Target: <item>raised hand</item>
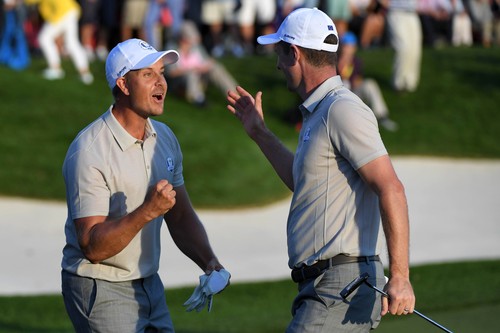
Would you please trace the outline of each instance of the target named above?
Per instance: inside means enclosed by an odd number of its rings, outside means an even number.
[[[229,111],[235,115],[242,123],[246,132],[252,137],[260,130],[265,127],[264,118],[262,107],[262,92],[259,91],[254,97],[243,88],[241,86],[237,86],[235,91],[228,91],[227,98],[228,103],[227,107]]]

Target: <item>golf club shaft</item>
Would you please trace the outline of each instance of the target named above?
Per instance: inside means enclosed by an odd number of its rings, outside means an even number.
[[[422,318],[426,320],[437,327],[438,327],[444,331],[449,333],[453,333],[453,332],[436,322],[430,318],[421,313],[415,309],[414,308],[413,312]],[[388,297],[390,296],[384,291],[371,284],[365,280],[364,282],[373,289],[385,296]]]

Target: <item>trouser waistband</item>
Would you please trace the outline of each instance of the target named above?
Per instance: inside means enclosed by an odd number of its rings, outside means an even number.
[[[342,264],[354,263],[376,261],[380,261],[379,255],[371,256],[359,256],[361,257],[348,256],[344,254],[340,254],[328,259],[321,260],[310,266],[304,266],[297,268],[292,269],[291,275],[293,282],[299,283],[309,279],[315,278],[321,274],[330,267]]]

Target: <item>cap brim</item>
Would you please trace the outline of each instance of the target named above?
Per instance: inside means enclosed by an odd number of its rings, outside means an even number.
[[[274,34],[271,34],[260,36],[257,38],[257,42],[262,45],[274,44],[280,42],[281,40],[280,36],[276,33],[272,33]]]
[[[132,70],[136,70],[145,68],[151,66],[161,59],[163,58],[166,65],[167,64],[172,64],[177,62],[179,58],[179,54],[174,50],[170,50],[166,51],[156,52],[148,55],[139,61],[135,66],[130,69]]]

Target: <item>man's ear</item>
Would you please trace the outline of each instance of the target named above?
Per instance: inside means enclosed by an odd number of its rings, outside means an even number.
[[[121,77],[117,79],[116,84],[122,92],[125,95],[129,95],[129,91],[126,78],[125,77]]]
[[[299,49],[296,45],[292,44],[290,46],[290,58],[295,62],[297,62],[302,55]]]

